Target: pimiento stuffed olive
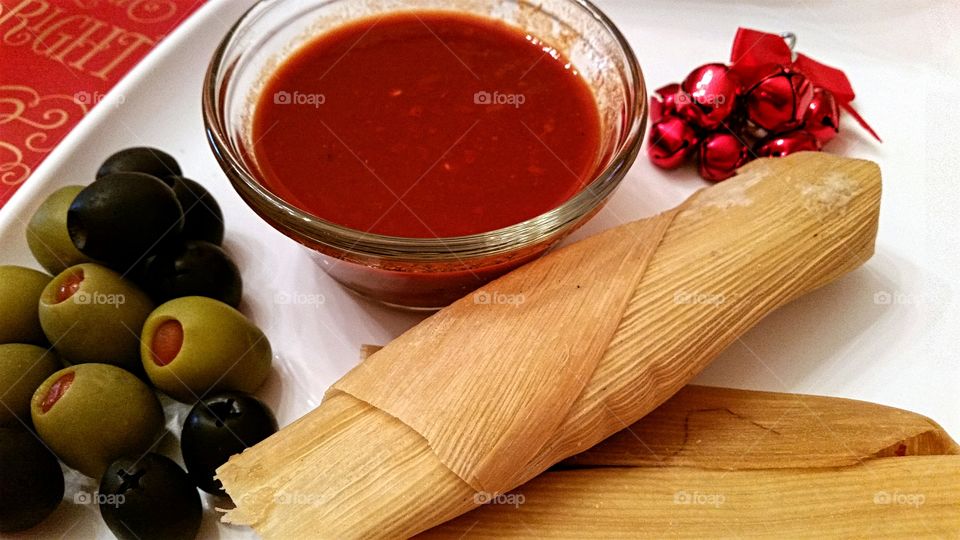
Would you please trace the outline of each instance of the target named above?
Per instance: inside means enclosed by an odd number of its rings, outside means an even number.
[[[155,177],[141,173],[123,172],[105,176],[85,188],[76,196],[67,213],[67,227],[71,240],[80,252],[121,272],[125,272],[164,242],[178,239],[183,227],[183,211],[172,188]]]
[[[191,179],[182,177],[175,177],[173,188],[184,213],[184,221],[183,238],[193,240],[202,240],[218,245],[222,243],[224,235],[224,225],[222,212],[216,200],[202,185]]]
[[[118,151],[107,158],[100,167],[95,175],[97,179],[116,173],[127,172],[132,172],[148,174],[157,177],[172,187],[174,183],[172,177],[180,176],[182,172],[178,163],[172,156],[161,150],[150,147],[133,147]]]
[[[0,502],[0,532],[7,533],[26,530],[40,523],[56,509],[64,494],[64,477],[57,459],[40,441],[35,434],[25,429],[11,428],[0,428]]]
[[[181,452],[190,477],[201,489],[212,494],[225,495],[221,482],[214,478],[217,468],[224,464],[232,455],[237,454],[265,439],[278,430],[277,420],[267,406],[253,396],[238,392],[224,392],[208,397],[195,404],[186,418],[181,432]]]
[[[141,372],[138,336],[144,323],[154,306],[150,298],[133,284],[108,268],[88,263],[69,268],[51,280],[41,295],[39,305],[39,317],[44,333],[61,356],[72,363],[98,362],[117,365],[134,372]]]
[[[114,461],[102,476],[99,487],[99,506],[102,518],[119,540],[190,540],[196,537],[201,523],[202,509],[199,493],[186,474],[175,462],[159,454],[150,453],[142,456],[134,455]]]
[[[172,300],[161,305],[151,313],[144,325],[141,337],[141,359],[148,377],[156,387],[179,401],[192,403],[213,392],[228,391],[253,392],[262,384],[270,372],[272,359],[271,347],[264,333],[238,311],[226,304],[206,297],[192,296]]]
[[[157,302],[162,302],[176,298],[188,296],[203,296],[219,300],[234,307],[239,305],[242,293],[242,281],[239,269],[226,253],[217,245],[203,241],[186,241],[186,242],[168,247],[151,256],[137,274],[137,279]]]
[[[157,443],[164,421],[162,408],[155,394],[146,384],[130,373],[114,366],[103,364],[80,364],[55,372],[34,393],[31,403],[31,415],[37,433],[51,450],[66,464],[93,478],[99,478],[110,463],[125,455],[141,455]]]

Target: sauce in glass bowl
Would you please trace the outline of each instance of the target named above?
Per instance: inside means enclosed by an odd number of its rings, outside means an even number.
[[[638,155],[646,127],[647,96],[639,62],[619,29],[589,0],[297,0],[259,0],[231,27],[214,53],[204,82],[203,113],[209,144],[226,177],[249,208],[273,228],[306,247],[323,271],[350,290],[381,303],[415,309],[438,309],[472,292],[491,292],[486,283],[544,254],[597,213],[617,188]]]
[[[349,23],[309,41],[284,60],[266,82],[255,108],[252,126],[253,153],[265,186],[287,202],[317,217],[356,230],[380,235],[414,238],[442,238],[478,234],[526,221],[561,205],[594,179],[600,160],[600,118],[594,95],[571,62],[535,37],[497,20],[464,14],[436,12],[403,12]]]

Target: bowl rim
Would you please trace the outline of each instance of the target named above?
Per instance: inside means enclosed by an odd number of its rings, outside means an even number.
[[[632,47],[610,18],[589,0],[560,0],[582,10],[599,23],[613,38],[627,65],[627,101],[624,105],[623,131],[606,166],[594,175],[592,180],[573,196],[554,208],[524,221],[497,229],[469,235],[431,238],[390,236],[355,229],[323,219],[297,207],[272,192],[256,178],[233,149],[222,113],[221,100],[223,88],[219,83],[228,66],[224,64],[227,52],[238,32],[251,20],[256,20],[262,10],[277,6],[277,0],[259,0],[239,17],[219,43],[208,65],[203,84],[202,109],[205,130],[210,147],[231,184],[248,206],[281,232],[312,247],[325,246],[339,252],[382,259],[429,261],[457,260],[508,253],[533,246],[551,237],[560,237],[593,215],[614,191],[635,161],[643,141],[647,124],[647,94],[643,74]]]

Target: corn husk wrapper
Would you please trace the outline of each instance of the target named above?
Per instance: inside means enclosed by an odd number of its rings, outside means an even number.
[[[860,266],[872,255],[879,211],[880,175],[875,163],[805,152],[777,160],[758,160],[745,167],[738,176],[696,194],[674,211],[619,227],[556,251],[489,284],[482,290],[493,298],[512,298],[510,303],[480,302],[471,294],[423,322],[371,356],[332,387],[323,405],[257,446],[232,459],[217,472],[238,507],[226,515],[227,521],[251,525],[266,538],[411,536],[461,514],[529,480],[557,462],[589,448],[644,416],[674,394],[725,348],[770,311]]]
[[[960,447],[936,422],[921,415],[900,409],[849,399],[689,385],[644,418],[592,448],[558,464],[557,468],[584,468],[617,466],[670,467],[681,466],[727,470],[857,466],[866,460],[885,457],[960,454]]]
[[[643,419],[586,452],[569,459],[526,484],[480,508],[422,534],[422,538],[554,538],[731,537],[814,538],[954,536],[960,527],[960,447],[934,422],[916,413],[848,399],[694,386],[688,386]]]
[[[546,472],[517,491],[426,533],[422,538],[566,538],[579,540],[591,538],[955,538],[960,528],[960,456],[889,457],[843,468],[757,469],[732,472],[681,467],[600,468],[587,470]]]

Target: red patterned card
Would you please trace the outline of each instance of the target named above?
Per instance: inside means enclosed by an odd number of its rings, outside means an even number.
[[[52,149],[86,113],[103,101],[108,90],[163,38],[201,5],[205,0],[0,0],[0,206],[6,203]]]

